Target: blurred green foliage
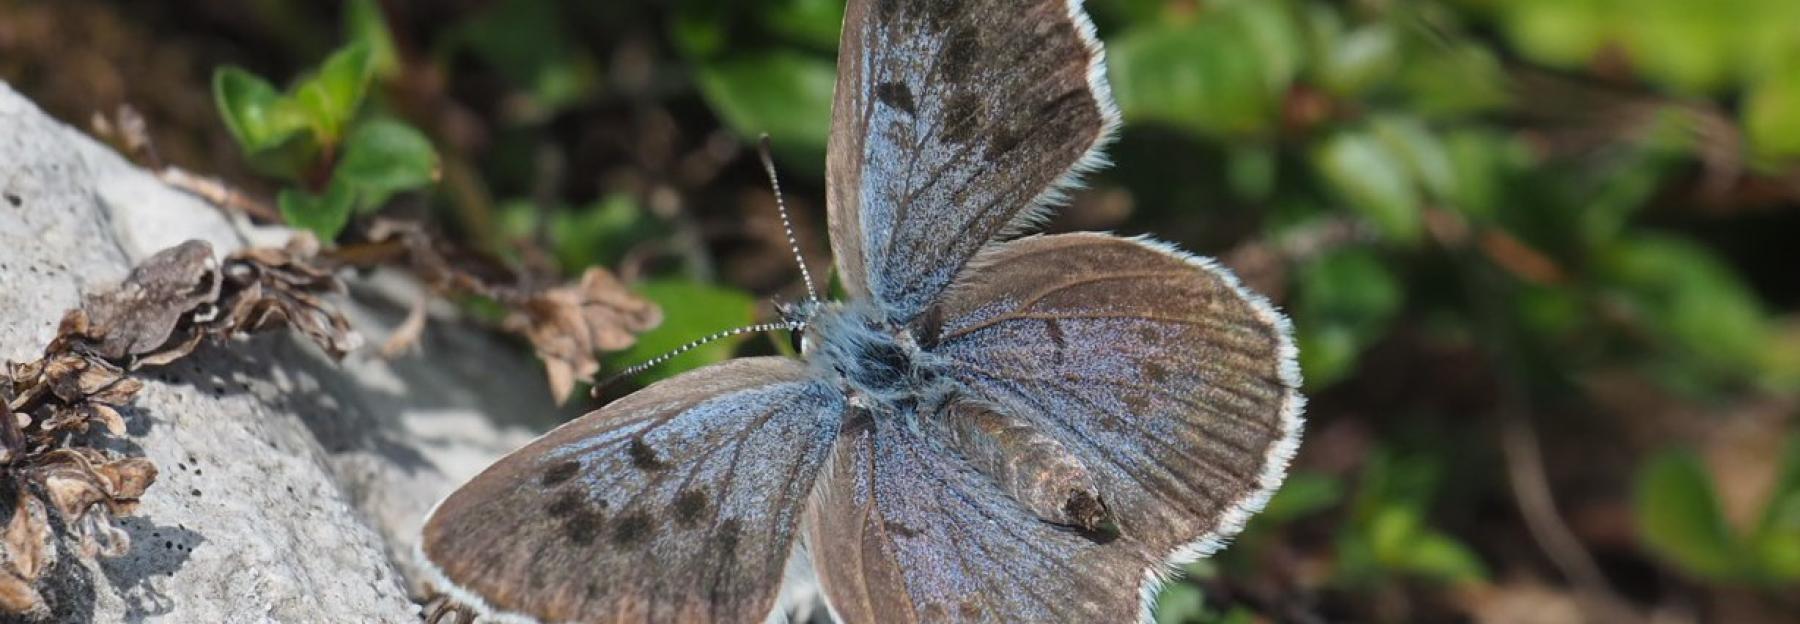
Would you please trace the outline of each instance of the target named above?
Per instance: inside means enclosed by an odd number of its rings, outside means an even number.
[[[1697,456],[1687,451],[1668,451],[1652,459],[1641,473],[1637,487],[1637,511],[1645,540],[1655,551],[1693,575],[1719,582],[1780,587],[1800,582],[1800,436],[1794,436],[1786,445],[1775,484],[1755,522],[1749,527],[1734,527],[1727,519],[1716,493],[1712,477]]]

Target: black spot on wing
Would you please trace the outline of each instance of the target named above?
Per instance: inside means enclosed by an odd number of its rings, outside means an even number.
[[[653,530],[652,522],[646,515],[640,512],[634,512],[618,518],[613,528],[612,539],[614,544],[622,546],[634,545],[646,541]]]
[[[712,537],[713,544],[719,555],[716,561],[727,563],[735,561],[741,538],[742,526],[740,521],[735,519],[726,519],[719,524]]]
[[[557,485],[570,479],[579,471],[580,465],[576,460],[566,460],[552,465],[543,472],[539,483],[545,487]]]
[[[647,444],[640,438],[634,438],[628,446],[628,453],[634,467],[646,471],[655,471],[667,468],[668,464],[658,456],[655,450]]]
[[[1027,130],[1017,125],[1004,125],[994,132],[990,141],[983,152],[983,159],[990,163],[996,162],[1019,147],[1026,138]]]
[[[962,87],[970,79],[977,60],[981,58],[983,49],[979,30],[972,25],[965,24],[954,29],[947,36],[937,63],[937,70],[944,81],[956,87]]]
[[[705,493],[697,490],[687,490],[678,495],[674,503],[674,511],[677,522],[685,527],[691,527],[695,525],[706,510],[708,503],[708,499]]]
[[[572,543],[582,546],[592,544],[602,529],[603,517],[598,509],[577,505],[562,518],[562,529],[565,537]]]
[[[913,538],[920,535],[919,531],[911,527],[896,521],[887,521],[883,523],[887,532],[902,538]]]
[[[902,111],[911,116],[916,115],[916,108],[912,94],[905,84],[890,81],[878,84],[875,88],[876,99],[886,105]]]
[[[921,0],[922,6],[927,23],[932,30],[941,32],[947,29],[959,16],[965,6],[963,0]]]
[[[1146,362],[1143,367],[1144,373],[1152,382],[1159,383],[1166,382],[1168,375],[1168,371],[1161,364],[1154,362]]]
[[[572,491],[565,491],[544,508],[545,513],[553,517],[564,517],[572,515],[579,511],[585,506],[583,498],[579,493]]]
[[[974,89],[953,94],[945,102],[942,108],[943,119],[939,123],[942,141],[964,145],[969,144],[983,129],[987,115],[986,103]]]

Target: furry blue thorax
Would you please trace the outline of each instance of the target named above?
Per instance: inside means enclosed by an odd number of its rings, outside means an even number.
[[[910,328],[889,322],[881,312],[866,302],[823,302],[808,310],[801,351],[809,364],[840,383],[853,405],[879,413],[896,413],[940,398],[948,389],[934,357],[923,349]]]

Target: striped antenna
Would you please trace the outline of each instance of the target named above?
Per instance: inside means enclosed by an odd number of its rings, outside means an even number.
[[[814,302],[821,301],[798,245],[796,236],[789,217],[781,191],[771,153],[771,144],[769,135],[765,133],[760,137],[758,151],[763,166],[770,182],[790,249],[798,265],[808,293],[809,300]]]
[[[593,394],[597,396],[601,391],[624,379],[631,377],[660,365],[681,354],[708,343],[725,338],[746,334],[778,330],[796,331],[802,328],[800,324],[792,322],[758,324],[721,331],[687,343],[670,351],[651,359],[632,366],[618,373],[613,374],[601,382],[593,386]]]

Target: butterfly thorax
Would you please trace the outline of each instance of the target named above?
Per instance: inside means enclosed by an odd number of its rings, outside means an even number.
[[[808,319],[803,342],[803,354],[811,365],[840,382],[853,405],[874,411],[888,413],[902,412],[939,393],[943,378],[931,364],[933,360],[906,326],[890,322],[873,306],[855,301],[820,303]]]

